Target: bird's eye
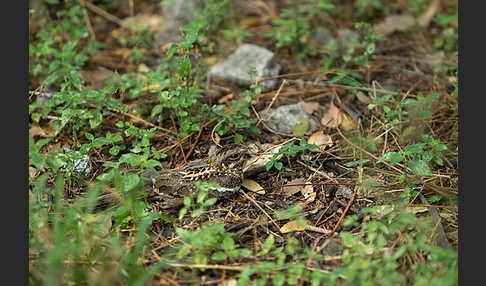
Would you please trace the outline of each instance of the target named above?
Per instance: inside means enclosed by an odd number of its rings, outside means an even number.
[[[229,157],[230,160],[235,160],[239,159],[240,155],[239,157],[239,154],[235,153],[237,154],[233,154],[230,156]]]

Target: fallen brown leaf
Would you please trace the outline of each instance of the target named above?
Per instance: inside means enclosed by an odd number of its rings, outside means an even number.
[[[302,108],[307,114],[311,114],[316,110],[319,108],[320,104],[317,102],[312,102],[314,101],[308,102],[300,101]]]
[[[323,133],[323,131],[317,131],[309,137],[308,142],[309,144],[313,144],[319,146],[321,150],[322,150],[333,145],[332,137],[328,135]],[[320,150],[318,149],[316,149],[311,151],[315,152],[319,152]]]
[[[149,14],[143,13],[145,14],[137,14],[136,16],[132,17],[127,17],[122,20],[122,26],[126,28],[129,28],[140,29],[139,26],[142,26],[147,28],[152,33],[158,30],[158,28],[162,26],[164,21],[162,16],[155,14]]]
[[[36,170],[34,167],[29,166],[29,174],[31,179],[35,178]]]
[[[367,105],[371,103],[372,103],[372,102],[371,98],[362,92],[360,91],[358,91],[356,95],[359,102],[360,102]]]
[[[301,191],[305,182],[306,181],[302,178],[297,178],[287,183],[289,184],[284,185],[283,192],[285,195],[290,196],[295,194]],[[293,185],[299,185],[297,186],[291,186]]]
[[[341,124],[340,124],[345,131],[350,131],[348,130],[356,129],[357,127],[357,126],[353,120],[352,120],[350,116],[344,113],[339,114],[341,115],[341,120]]]
[[[340,110],[339,108],[335,106],[333,102],[331,102],[328,110],[324,115],[321,120],[321,124],[328,127],[333,128],[334,128],[338,127],[341,122]]]
[[[295,231],[304,231],[308,222],[306,220],[306,224],[304,225],[299,225],[296,220],[292,220],[294,221],[291,221],[282,226],[280,230],[281,230],[282,233],[287,233]]]
[[[314,191],[313,185],[310,184],[312,182],[305,182],[309,184],[309,185],[305,185],[302,189],[301,192],[303,195],[305,199],[305,204],[310,203],[314,201],[316,196],[316,194]]]
[[[29,134],[34,137],[37,136],[45,136],[46,134],[44,130],[39,126],[37,125],[35,125],[29,129]]]
[[[258,194],[265,194],[265,190],[261,187],[262,186],[255,181],[250,179],[244,179],[242,185],[244,187],[249,190]]]
[[[88,86],[94,89],[100,89],[105,86],[105,84],[106,80],[110,79],[114,74],[114,72],[104,67],[100,66],[98,66],[98,68],[94,70],[81,70],[80,72],[83,76],[88,84]]]

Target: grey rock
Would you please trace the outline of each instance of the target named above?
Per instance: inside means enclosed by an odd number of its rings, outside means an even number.
[[[170,42],[174,42],[178,41],[182,38],[182,34],[179,29],[182,26],[187,24],[190,16],[196,13],[200,9],[202,5],[202,1],[198,0],[174,0],[167,4],[162,6],[164,20],[164,24],[159,30],[155,32],[154,37],[154,41],[157,46],[163,46]]]
[[[195,0],[173,0],[168,4],[162,6],[163,13],[165,21],[180,21],[187,22],[187,18],[191,13],[195,13],[199,9],[201,8],[201,1]]]
[[[329,29],[325,27],[319,27],[314,31],[313,35],[313,39],[320,45],[325,46],[323,47],[327,46],[328,43],[333,40],[335,41],[335,39]]]
[[[359,42],[360,38],[360,36],[359,32],[344,28],[346,29],[340,29],[338,32],[338,43],[341,49],[345,51],[352,45]]]
[[[318,123],[308,114],[304,111],[300,103],[294,104],[281,106],[275,109],[270,109],[265,116],[266,124],[275,131],[285,134],[292,134],[294,127],[298,122],[299,118],[303,117],[308,121],[309,125],[308,131],[312,132],[317,131],[318,127]]]
[[[275,62],[274,53],[266,49],[253,44],[243,44],[232,54],[224,61],[211,67],[208,73],[208,77],[211,79],[216,79],[224,81],[228,81],[242,86],[246,86],[250,85],[252,81],[261,79],[266,77],[270,77],[278,75],[281,69],[280,65]],[[267,91],[275,88],[277,84],[277,80],[268,80],[270,81],[265,81],[260,84],[262,91]],[[250,67],[254,67],[258,75],[254,79],[248,74]]]

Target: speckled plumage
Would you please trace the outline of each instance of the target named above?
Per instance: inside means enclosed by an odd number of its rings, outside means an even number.
[[[182,205],[182,201],[184,196],[196,193],[195,182],[216,182],[221,188],[212,189],[209,194],[217,197],[230,193],[234,193],[238,191],[243,181],[243,172],[242,168],[247,152],[246,147],[240,144],[231,144],[220,148],[211,148],[207,158],[195,160],[190,162],[184,166],[173,170],[157,174],[148,171],[142,176],[148,183],[152,185],[152,189],[149,193],[149,197],[151,201],[160,202],[163,208],[170,208]]]

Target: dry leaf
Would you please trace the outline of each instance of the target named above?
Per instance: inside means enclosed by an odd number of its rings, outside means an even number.
[[[323,133],[323,131],[317,131],[309,137],[308,142],[308,144],[313,144],[319,146],[321,150],[323,150],[327,147],[331,147],[333,144],[332,138],[328,135]],[[313,152],[319,152],[318,148],[313,150]]]
[[[209,66],[216,64],[216,63],[218,59],[218,57],[214,56],[209,57],[205,58],[206,64]]]
[[[88,84],[88,86],[94,89],[100,89],[104,87],[105,85],[106,80],[111,79],[114,74],[114,72],[109,69],[106,68],[98,65],[97,69],[93,70],[81,70],[80,73],[81,73]]]
[[[29,166],[29,174],[31,179],[35,178],[36,169],[33,167]]]
[[[137,67],[137,72],[148,72],[152,71],[150,69],[146,64],[142,63]]]
[[[124,48],[118,48],[112,51],[113,55],[115,55],[120,57],[124,60],[122,61],[128,61],[128,60],[132,55],[133,51],[132,49]]]
[[[352,120],[350,116],[344,113],[341,113],[340,115],[341,120],[341,124],[340,124],[345,131],[350,131],[348,130],[356,129],[357,127],[353,120]]]
[[[55,128],[52,124],[48,124],[41,126],[40,126],[36,124],[29,129],[29,134],[33,136],[33,137],[38,136],[42,137],[46,137],[46,138],[54,136],[55,132]]]
[[[34,137],[37,136],[45,136],[46,134],[44,130],[39,126],[37,125],[35,125],[29,129],[29,134]]]
[[[410,15],[406,14],[404,15],[390,15],[385,18],[376,28],[377,33],[385,36],[391,34],[396,31],[405,31],[410,28],[415,24],[415,18]]]
[[[439,6],[439,0],[436,0],[432,2],[428,8],[418,19],[418,24],[422,27],[426,27],[428,26],[438,10]]]
[[[363,93],[364,92],[358,91],[357,93],[357,97],[358,101],[359,101],[364,104],[368,105],[368,104],[372,103],[372,102],[371,98]]]
[[[304,182],[305,183],[304,179],[300,178],[297,178],[288,183],[289,184],[284,185],[283,192],[285,195],[290,196],[295,194],[302,190],[303,186]],[[297,186],[291,186],[293,185],[299,185]]]
[[[340,113],[341,113],[338,107],[335,106],[333,102],[331,102],[328,110],[324,115],[321,120],[321,124],[328,127],[333,128],[334,128],[338,127],[341,122],[341,118]]]
[[[312,102],[314,101],[308,102],[300,101],[301,106],[305,113],[306,112],[308,114],[312,114],[314,111],[318,109],[320,105],[319,104],[318,102]]]
[[[254,192],[258,194],[265,194],[265,190],[261,187],[262,186],[255,181],[250,179],[244,179],[242,185],[244,187],[250,191]]]
[[[306,224],[301,226],[301,225],[298,224],[296,220],[292,220],[294,221],[291,221],[282,226],[280,230],[281,230],[282,233],[286,233],[296,231],[301,231],[305,230],[308,223],[306,219]]]
[[[276,145],[265,143],[259,147],[254,144],[249,144],[249,148],[254,150],[250,150],[250,154],[252,154],[252,157],[245,161],[243,165],[243,169],[245,172],[256,169],[264,167],[273,156],[273,155],[278,153],[279,149],[283,146],[282,144]],[[283,155],[282,153],[277,159],[281,158]]]
[[[133,27],[137,29],[140,29],[136,26],[142,26],[147,28],[152,33],[158,30],[158,28],[162,26],[163,24],[163,19],[160,15],[152,14],[138,14],[137,16],[124,18],[122,21],[122,26],[126,28],[130,28]]]
[[[316,194],[314,191],[313,185],[309,184],[312,182],[305,182],[310,185],[306,185],[302,188],[301,192],[306,200],[305,202],[306,204],[309,203],[313,202],[315,200]]]

